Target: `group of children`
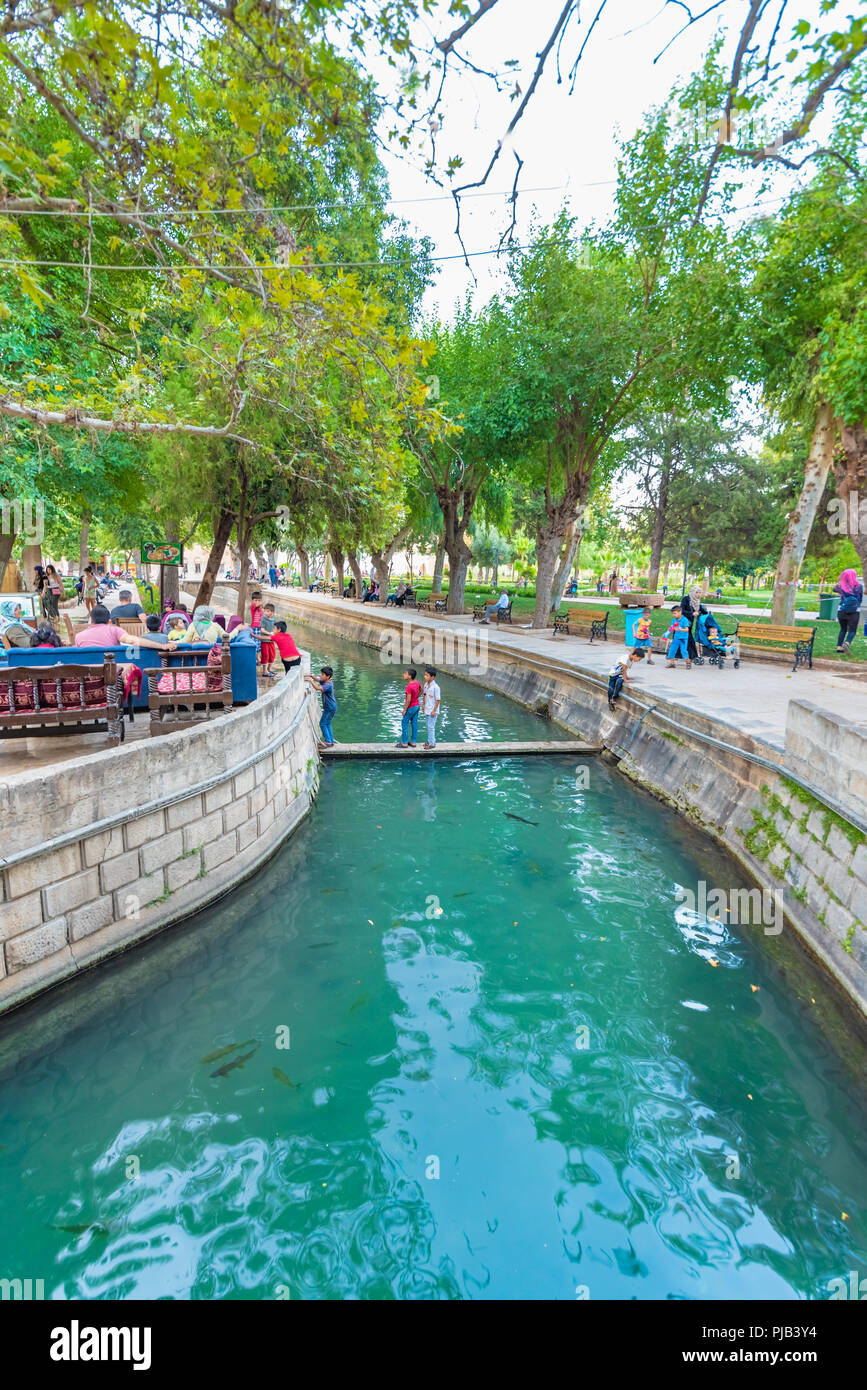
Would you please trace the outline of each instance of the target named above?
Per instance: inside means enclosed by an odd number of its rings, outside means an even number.
[[[626,650],[609,671],[608,694],[609,709],[614,711],[618,697],[628,676],[628,668],[633,662],[647,659],[648,665],[652,664],[651,608],[645,607],[636,625],[634,646]],[[688,670],[693,666],[689,648],[690,638],[690,622],[679,603],[672,605],[672,622],[663,636],[667,643],[667,668],[674,668],[678,660],[684,659]],[[702,645],[723,654],[726,648],[722,632],[712,615],[704,609],[697,618],[695,639]]]
[[[275,666],[279,654],[284,671],[300,665],[301,655],[287,629],[286,623],[275,619],[275,606],[270,602],[263,604],[261,591],[255,590],[251,595],[250,631],[252,636],[260,645],[260,657],[263,679],[273,679],[276,674]]]
[[[437,671],[429,666],[424,669],[424,685],[418,682],[416,668],[408,667],[402,675],[405,681],[404,704],[401,716],[401,736],[396,745],[401,748],[416,748],[419,713],[424,714],[426,722],[426,741],[422,747],[429,750],[436,747],[436,725],[440,710],[441,692],[436,679]],[[304,678],[322,697],[322,712],[320,723],[322,741],[320,748],[334,747],[332,723],[338,707],[334,692],[333,667],[321,666],[319,678],[307,674]]]

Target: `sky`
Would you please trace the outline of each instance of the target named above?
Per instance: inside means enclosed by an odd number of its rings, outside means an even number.
[[[581,23],[566,34],[559,63],[563,80],[558,83],[554,52],[549,56],[544,76],[514,136],[514,149],[524,162],[520,186],[527,191],[519,198],[517,239],[525,238],[534,217],[549,223],[565,201],[582,226],[606,218],[612,206],[619,139],[633,135],[649,108],[666,104],[673,88],[699,69],[724,14],[729,25],[740,22],[747,6],[735,0],[680,35],[662,56],[658,56],[685,21],[684,8],[658,0],[610,0],[587,43],[571,96],[569,71],[598,7],[598,0],[589,0],[582,9]],[[402,156],[392,147],[384,154],[396,213],[418,234],[432,237],[436,256],[445,257],[424,305],[425,314],[448,318],[470,289],[478,301],[486,301],[503,283],[504,259],[491,254],[471,255],[472,272],[465,266],[455,228],[455,206],[446,189],[426,175],[422,166],[432,144],[427,131],[415,149]],[[441,166],[456,152],[465,164],[454,183],[468,182],[482,174],[517,105],[508,92],[499,96],[489,81],[466,68],[455,68],[442,110],[442,128],[437,135],[437,157]],[[507,59],[519,59],[515,79],[525,92],[541,49],[562,9],[562,0],[502,0],[460,49],[476,66],[503,66]],[[480,195],[464,198],[462,218],[463,241],[469,253],[490,251],[509,224],[508,199],[516,167],[513,153],[506,147]],[[782,199],[779,189],[792,186],[789,174],[760,199],[770,212]],[[442,38],[455,24],[446,20],[427,26],[429,38]],[[374,74],[386,90],[394,90],[395,76],[384,69]],[[814,7],[802,4],[783,28],[784,36],[797,17]],[[722,55],[728,67],[734,37],[729,35]],[[748,187],[739,203],[748,206],[757,193]]]

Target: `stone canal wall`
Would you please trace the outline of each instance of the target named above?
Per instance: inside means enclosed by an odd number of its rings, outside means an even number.
[[[761,741],[663,699],[622,695],[616,715],[609,713],[604,680],[563,661],[557,644],[548,658],[489,640],[483,659],[449,659],[447,640],[430,656],[423,653],[432,633],[445,633],[441,619],[371,607],[318,601],[293,590],[272,595],[278,611],[380,651],[396,624],[407,624],[416,664],[433,659],[438,668],[508,696],[524,706],[544,712],[578,737],[603,746],[625,775],[670,804],[725,847],[750,878],[771,896],[806,949],[821,962],[860,1011],[867,1014],[867,838],[864,821],[864,733],[805,702],[791,702],[786,755]],[[233,604],[232,586],[224,586],[223,602]]]
[[[256,702],[195,729],[102,749],[54,766],[16,775],[0,785],[0,1012],[192,914],[232,889],[264,862],[309,811],[318,785],[316,707],[296,668]]]

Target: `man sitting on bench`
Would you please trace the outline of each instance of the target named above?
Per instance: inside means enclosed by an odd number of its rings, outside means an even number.
[[[495,603],[485,605],[485,617],[484,622],[489,626],[491,615],[499,611],[504,612],[510,607],[510,598],[508,592],[503,590]]]

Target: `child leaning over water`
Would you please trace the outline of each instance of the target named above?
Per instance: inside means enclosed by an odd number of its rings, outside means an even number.
[[[644,648],[634,647],[626,650],[622,656],[618,658],[614,665],[609,671],[608,696],[609,710],[614,711],[616,706],[616,702],[626,680],[630,679],[627,674],[628,669],[632,662],[644,659],[645,653]]]
[[[320,693],[322,698],[322,713],[320,721],[320,727],[322,734],[322,747],[333,747],[335,742],[331,726],[333,718],[337,711],[337,703],[334,695],[333,676],[333,669],[329,666],[322,666],[319,679],[311,675],[305,675],[304,680]]]

